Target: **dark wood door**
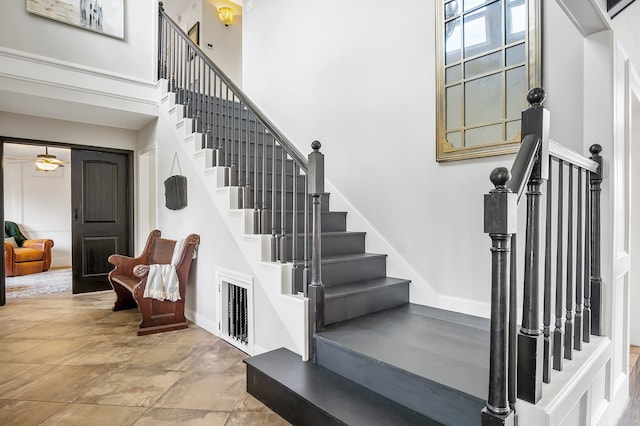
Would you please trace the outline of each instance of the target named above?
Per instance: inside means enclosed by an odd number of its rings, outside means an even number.
[[[111,289],[107,275],[113,267],[107,260],[109,255],[116,253],[130,255],[132,250],[132,215],[131,196],[132,192],[130,154],[73,149],[71,153],[72,187],[72,253],[73,281],[72,290],[74,294]]]

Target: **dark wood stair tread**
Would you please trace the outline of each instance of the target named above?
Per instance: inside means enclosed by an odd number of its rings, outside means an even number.
[[[247,390],[293,424],[338,424],[371,426],[378,425],[436,425],[440,424],[321,367],[311,362],[303,362],[298,355],[286,349],[282,348],[264,354],[249,358],[244,361],[248,365],[247,382]],[[255,376],[256,371],[272,379],[268,383],[269,391],[263,392],[265,388]]]
[[[481,399],[486,399],[488,388],[489,334],[486,319],[461,314],[413,304],[404,305],[328,326],[325,331],[318,334],[318,338],[323,339],[333,345],[341,346],[346,351],[355,352],[393,367],[444,385]]]
[[[325,287],[325,298],[328,300],[339,297],[361,293],[384,287],[394,286],[400,284],[408,283],[411,281],[403,279],[390,277],[383,277],[374,279],[363,281],[344,284],[336,286]]]

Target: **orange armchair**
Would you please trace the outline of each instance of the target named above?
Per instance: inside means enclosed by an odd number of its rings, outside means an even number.
[[[29,274],[47,271],[51,264],[51,248],[55,245],[52,239],[40,239],[32,240],[26,239],[22,240],[20,236],[14,237],[15,241],[23,241],[20,247],[18,242],[15,246],[5,240],[4,248],[5,270],[5,275],[9,277]],[[7,234],[7,230],[11,227],[9,224],[14,225],[17,230],[17,226],[11,222],[5,222],[5,237],[12,234]]]

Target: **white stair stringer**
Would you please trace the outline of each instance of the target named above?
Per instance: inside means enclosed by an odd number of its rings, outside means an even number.
[[[192,132],[194,120],[184,117],[184,106],[175,104],[175,94],[167,92],[166,81],[160,81],[159,86],[161,118],[175,122],[175,129],[176,145],[180,146],[194,169],[203,181],[214,204],[220,213],[255,277],[255,284],[262,288],[261,294],[265,294],[286,330],[280,330],[278,334],[290,337],[281,341],[275,337],[266,342],[256,336],[255,354],[285,346],[302,356],[304,360],[308,360],[308,323],[307,319],[308,301],[302,295],[291,295],[292,263],[270,262],[271,235],[253,235],[253,209],[237,209],[237,201],[241,193],[240,188],[224,186],[229,174],[226,167],[207,167],[206,161],[210,161],[212,150],[202,149],[202,143],[205,138],[204,134]],[[282,342],[293,342],[294,348]],[[259,305],[260,301],[256,296],[254,303]]]

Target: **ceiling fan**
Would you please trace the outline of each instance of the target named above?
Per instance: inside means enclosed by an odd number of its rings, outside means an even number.
[[[54,155],[48,153],[48,147],[45,147],[45,154],[37,154],[35,158],[25,158],[9,157],[5,157],[6,160],[13,160],[22,162],[33,161],[35,165],[36,170],[46,172],[50,172],[55,170],[59,167],[64,167],[65,160],[59,159]]]

